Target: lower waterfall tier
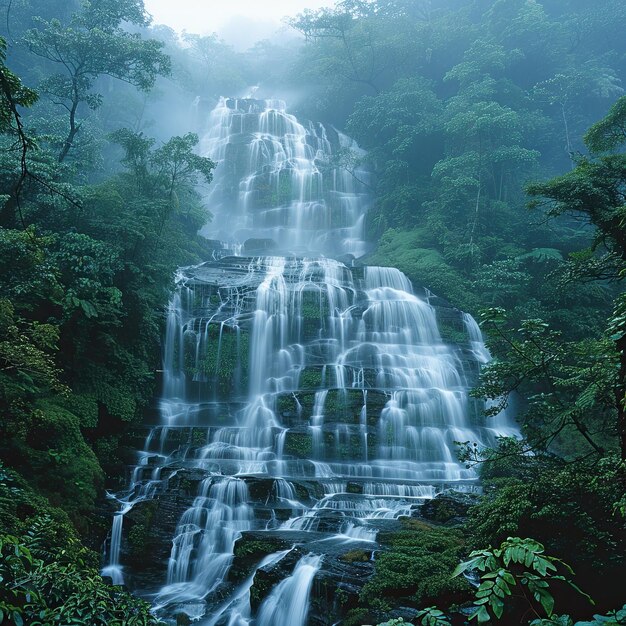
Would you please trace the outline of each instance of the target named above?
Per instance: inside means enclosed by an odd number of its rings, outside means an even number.
[[[488,355],[474,320],[424,290],[415,292],[405,275],[391,268],[350,267],[328,258],[268,257],[230,257],[182,270],[169,310],[164,353],[163,391],[127,491],[118,498],[121,508],[115,517],[106,573],[150,595],[159,614],[171,618],[180,612],[207,625],[303,626],[311,621],[308,598],[320,580],[359,590],[370,562],[348,563],[341,558],[355,547],[372,553],[379,530],[393,528],[401,517],[415,515],[425,501],[449,487],[465,492],[475,489],[475,474],[456,459],[457,442],[475,442],[480,446],[491,446],[499,436],[516,434],[502,415],[485,422],[482,404],[468,396]],[[339,616],[316,612],[315,624],[334,624]]]

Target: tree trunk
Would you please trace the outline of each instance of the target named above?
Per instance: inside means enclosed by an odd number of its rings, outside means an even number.
[[[80,129],[80,124],[77,124],[76,117],[77,112],[80,101],[78,91],[78,87],[76,82],[74,79],[73,86],[73,96],[72,105],[70,111],[70,130],[65,140],[58,158],[58,163],[63,163],[69,152],[72,147],[75,138]]]
[[[621,454],[621,458],[626,461],[626,335],[615,342],[620,356],[620,367],[618,377],[618,382],[615,391],[617,411],[618,413],[617,427],[620,444]]]

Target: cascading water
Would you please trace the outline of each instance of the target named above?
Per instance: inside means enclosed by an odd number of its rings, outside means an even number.
[[[308,602],[310,589],[315,575],[320,567],[322,556],[310,554],[301,559],[298,563],[292,575],[279,583],[264,601],[259,610],[257,620],[258,626],[275,626],[279,625],[290,626],[305,626],[309,603]]]
[[[344,135],[321,124],[303,123],[287,113],[285,103],[279,100],[261,101],[248,99],[238,100],[223,98],[211,114],[208,131],[202,143],[203,151],[220,165],[207,201],[216,219],[202,231],[211,238],[240,243],[249,240],[264,240],[273,242],[282,250],[294,252],[362,255],[365,250],[362,232],[368,197],[363,184],[344,168],[333,167],[333,162],[347,150],[358,152],[358,147]],[[361,171],[358,178],[367,182],[367,172]]]
[[[280,101],[222,100],[213,112],[203,145],[206,153],[219,163],[209,201],[216,218],[206,233],[243,244],[243,256],[225,256],[179,271],[176,291],[169,306],[164,350],[163,385],[158,424],[151,429],[127,493],[120,497],[120,510],[114,519],[107,572],[119,583],[127,571],[132,585],[150,594],[160,615],[170,618],[181,612],[205,625],[305,626],[313,581],[331,555],[358,546],[371,551],[379,529],[419,509],[421,503],[446,487],[472,489],[477,477],[456,460],[455,441],[492,445],[497,436],[516,433],[502,415],[485,425],[480,404],[468,397],[481,365],[490,359],[474,319],[418,289],[399,270],[338,261],[320,254],[364,254],[362,231],[368,196],[350,174],[333,166],[336,155],[355,146],[336,131],[296,120]],[[125,536],[141,526],[169,535],[169,549],[158,552],[149,577],[133,564],[124,547]],[[466,341],[452,345],[441,337],[442,322],[465,334]]]

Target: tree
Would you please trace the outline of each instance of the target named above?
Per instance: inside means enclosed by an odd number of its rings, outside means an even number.
[[[615,384],[615,358],[608,340],[595,341],[588,339],[580,342],[566,341],[560,332],[554,330],[541,319],[525,320],[517,331],[508,329],[503,309],[493,308],[482,312],[482,325],[490,334],[490,345],[501,358],[487,365],[481,376],[481,384],[472,393],[477,397],[486,397],[494,402],[487,415],[495,415],[506,407],[511,394],[517,392],[528,398],[527,409],[523,422],[523,429],[535,449],[547,450],[561,433],[575,429],[596,454],[604,454],[602,439],[610,433],[614,412],[612,390]]]
[[[563,126],[564,144],[565,151],[571,157],[574,152],[574,146],[572,120],[575,116],[586,103],[589,97],[606,98],[614,96],[624,91],[618,85],[619,79],[612,68],[599,66],[593,62],[586,62],[579,67],[571,68],[535,85],[535,92],[538,97],[553,106],[558,107]]]
[[[188,66],[189,75],[184,77],[186,86],[192,94],[208,95],[216,98],[225,94],[240,93],[248,84],[246,80],[241,56],[237,54],[233,48],[218,38],[216,33],[204,36],[188,33],[184,33],[183,38],[189,47],[184,50]]]
[[[5,135],[10,140],[6,152],[18,154],[19,167],[20,171],[18,176],[11,186],[10,192],[4,200],[2,209],[0,213],[0,224],[12,224],[15,218],[15,214],[19,207],[19,196],[28,174],[27,157],[30,150],[34,147],[34,143],[25,130],[19,110],[20,107],[30,107],[39,99],[36,92],[24,86],[19,78],[6,67],[6,41],[0,36],[0,134]]]
[[[94,111],[102,104],[102,95],[93,89],[98,78],[107,76],[126,82],[146,92],[153,86],[158,75],[167,75],[170,71],[170,59],[162,53],[163,44],[155,40],[143,40],[140,35],[124,30],[123,23],[146,27],[148,20],[142,0],[88,0],[83,5],[82,9],[74,14],[67,25],[56,19],[48,20],[35,18],[38,28],[29,30],[25,36],[25,41],[32,53],[60,67],[61,72],[44,79],[39,87],[41,92],[47,94],[54,103],[67,111],[67,132],[62,141],[58,156],[59,162],[63,162],[72,148],[82,125],[80,114],[81,104]]]
[[[306,60],[322,75],[335,81],[338,89],[345,89],[345,83],[364,89],[366,93],[376,94],[393,79],[398,77],[401,70],[414,66],[415,61],[423,56],[423,42],[415,36],[412,21],[406,19],[406,15],[400,7],[384,9],[387,3],[372,2],[365,0],[342,0],[333,8],[323,8],[315,11],[308,10],[288,21],[290,26],[304,35],[314,58]]]
[[[419,223],[421,216],[421,205],[429,188],[428,181],[433,162],[431,153],[424,150],[440,130],[440,116],[442,105],[435,94],[431,82],[420,78],[398,80],[391,88],[373,96],[364,96],[356,105],[348,121],[348,131],[368,152],[365,158],[377,175],[378,202],[368,217],[368,222],[393,227]]]
[[[585,142],[591,153],[590,157],[579,157],[573,171],[545,182],[529,185],[528,192],[533,198],[530,206],[544,208],[548,217],[570,215],[594,228],[594,241],[589,258],[597,262],[589,265],[594,269],[589,273],[582,267],[579,277],[589,279],[603,278],[620,282],[626,275],[626,154],[617,152],[626,142],[626,95],[618,100],[606,117],[592,127],[585,136]],[[612,329],[611,338],[619,356],[618,375],[614,389],[615,402],[617,409],[617,428],[623,456],[626,460],[626,302],[623,294],[615,303],[615,313],[609,325]]]
[[[186,220],[195,223],[201,212],[202,216],[197,225],[198,229],[211,216],[198,205],[195,188],[201,181],[208,184],[212,179],[212,171],[216,164],[208,158],[197,155],[194,150],[199,142],[198,136],[192,132],[180,137],[174,137],[154,151],[154,140],[144,137],[142,133],[135,133],[127,129],[121,129],[112,134],[111,138],[124,149],[125,155],[121,162],[128,168],[130,175],[128,182],[153,203],[157,217],[156,231],[160,237],[167,222],[173,214],[177,213]],[[183,214],[180,210],[181,206],[187,207]]]
[[[462,61],[453,67],[444,77],[445,82],[458,81],[460,91],[448,100],[444,117],[444,125],[447,155],[433,167],[433,178],[439,182],[437,197],[431,206],[445,225],[444,230],[457,232],[447,237],[452,248],[455,261],[467,267],[476,267],[482,253],[480,242],[495,220],[501,220],[501,213],[510,212],[510,205],[519,199],[522,179],[536,166],[540,153],[525,146],[528,140],[528,126],[532,124],[533,114],[528,111],[515,109],[506,103],[505,97],[512,87],[502,75],[516,54],[486,38],[476,40],[465,53]],[[505,220],[510,228],[515,216],[510,213]],[[454,230],[448,224],[450,215],[455,215]]]

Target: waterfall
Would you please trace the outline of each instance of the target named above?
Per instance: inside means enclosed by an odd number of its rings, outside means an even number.
[[[102,570],[102,575],[110,577],[114,585],[120,585],[124,583],[123,571],[120,562],[120,558],[122,535],[124,515],[128,508],[116,513],[113,517],[113,522],[111,534],[111,538],[109,552],[109,565]]]
[[[355,547],[373,551],[379,530],[417,512],[423,502],[445,489],[475,490],[477,476],[456,459],[456,441],[472,441],[481,446],[494,445],[497,437],[517,433],[504,414],[485,422],[482,405],[468,396],[481,368],[490,358],[474,319],[414,288],[407,276],[395,268],[366,267],[353,260],[364,253],[363,220],[370,202],[362,185],[334,163],[335,155],[359,148],[337,130],[295,118],[280,101],[222,99],[212,113],[202,145],[205,154],[219,162],[208,201],[215,218],[204,233],[227,241],[206,263],[179,269],[167,314],[163,353],[163,385],[157,411],[126,492],[116,495],[120,508],[114,519],[105,573],[119,583],[128,571],[135,587],[150,596],[158,615],[170,620],[180,612],[208,626],[288,626],[306,624],[310,595],[315,593],[315,578],[331,558]],[[171,537],[171,542],[147,575],[128,558],[124,545],[135,524],[156,525]],[[442,321],[463,332],[466,340],[449,345],[440,330]],[[262,599],[254,595],[260,584],[265,585]]]
[[[292,575],[280,582],[266,599],[260,607],[256,626],[305,626],[309,605],[308,601],[310,589],[315,575],[320,568],[322,556],[310,554],[301,559],[296,566]]]
[[[333,166],[333,160],[346,148],[358,153],[358,148],[337,130],[310,122],[301,122],[288,112],[282,100],[222,99],[210,116],[209,129],[202,143],[203,152],[218,163],[208,201],[216,220],[202,231],[212,238],[229,242],[266,239],[276,243],[281,249],[299,252],[334,253],[337,249],[359,257],[366,251],[363,236],[363,218],[368,202],[367,190],[348,171]],[[359,172],[359,180],[367,181],[368,173],[364,170]]]
[[[250,601],[250,591],[254,582],[254,577],[252,576],[245,581],[230,600],[218,607],[212,616],[207,621],[203,622],[203,626],[215,626],[219,623],[224,623],[228,626],[247,626],[250,624],[252,611]],[[258,567],[260,569],[276,564],[288,554],[290,550],[286,550],[269,555],[263,559]],[[224,622],[224,617],[228,620]]]

